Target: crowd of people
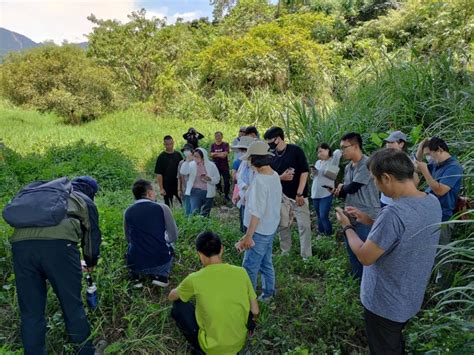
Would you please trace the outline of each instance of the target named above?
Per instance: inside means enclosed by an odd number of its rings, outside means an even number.
[[[195,354],[237,354],[244,346],[247,335],[254,332],[260,302],[273,302],[277,288],[272,258],[274,239],[278,233],[281,256],[289,255],[292,245],[292,226],[295,219],[300,245],[299,255],[305,262],[312,258],[311,201],[316,217],[317,239],[334,236],[334,230],[330,215],[335,198],[342,200],[345,208],[334,208],[337,222],[341,227],[353,277],[361,281],[360,298],[363,306],[368,344],[371,354],[402,354],[404,350],[402,328],[420,309],[434,263],[438,244],[450,243],[451,227],[441,224],[453,216],[461,186],[463,169],[442,139],[435,137],[423,140],[413,156],[407,154],[408,137],[400,131],[393,132],[385,139],[385,148],[365,156],[362,136],[354,131],[343,135],[337,150],[324,141],[317,147],[318,160],[310,166],[304,151],[298,146],[287,142],[282,127],[267,129],[262,140],[256,127],[240,127],[238,137],[229,144],[224,142],[222,132],[216,132],[209,152],[198,144],[204,136],[191,127],[183,136],[186,141],[180,152],[175,151],[173,137],[164,136],[164,151],[158,156],[155,167],[156,183],[165,204],[156,202],[157,193],[151,181],[140,179],[133,184],[132,191],[135,201],[124,213],[124,233],[127,241],[126,262],[134,288],[142,287],[144,282],[163,287],[168,287],[179,231],[171,210],[176,200],[181,205],[186,216],[199,215],[206,219],[210,214],[218,191],[227,203],[232,202],[239,210],[241,237],[234,247],[243,254],[242,267],[222,263],[224,250],[220,237],[212,231],[204,231],[195,238],[196,251],[204,268],[187,276],[167,297],[173,302],[171,315]],[[56,225],[41,223],[26,225],[5,219],[16,228],[11,238],[21,319],[21,333],[26,354],[45,354],[45,321],[46,279],[50,281],[62,307],[70,340],[81,354],[92,354],[94,350],[90,337],[90,330],[81,299],[81,269],[77,244],[81,243],[85,262],[84,271],[91,272],[97,262],[101,240],[97,210],[93,201],[99,185],[91,176],[74,178],[68,192],[68,202],[64,218]],[[17,214],[16,220],[23,219],[13,207],[21,205],[21,193],[5,208],[4,217]],[[449,270],[440,269],[435,282],[446,285],[449,281]],[[340,175],[340,158],[348,161]],[[420,174],[428,187],[420,190]],[[41,190],[43,184],[27,188]],[[261,287],[256,283],[261,274]],[[342,173],[342,182],[336,183]]]

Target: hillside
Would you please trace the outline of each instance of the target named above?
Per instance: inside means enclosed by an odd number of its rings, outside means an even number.
[[[18,51],[27,49],[35,47],[40,45],[27,37],[21,34],[0,27],[0,58],[6,54],[11,51]]]

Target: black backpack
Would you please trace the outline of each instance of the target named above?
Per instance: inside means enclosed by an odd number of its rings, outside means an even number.
[[[38,227],[48,227],[58,225],[67,215],[68,200],[72,190],[72,185],[68,178],[63,177],[49,181],[36,181],[24,187],[3,210],[2,216],[8,224],[15,228]]]

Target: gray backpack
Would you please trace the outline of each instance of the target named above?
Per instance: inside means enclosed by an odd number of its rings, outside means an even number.
[[[72,190],[71,182],[65,176],[51,181],[36,181],[24,187],[3,210],[2,216],[8,224],[15,228],[38,227],[46,227],[58,225],[67,215],[68,200]]]

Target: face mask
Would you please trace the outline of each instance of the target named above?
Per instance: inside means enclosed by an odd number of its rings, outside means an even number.
[[[435,164],[436,162],[429,154],[427,157],[426,155],[426,159],[428,163],[429,164]]]
[[[269,146],[271,150],[275,150],[278,144],[274,141],[275,142],[268,143]]]
[[[184,155],[185,157],[189,157],[191,155],[191,151],[184,151]]]

